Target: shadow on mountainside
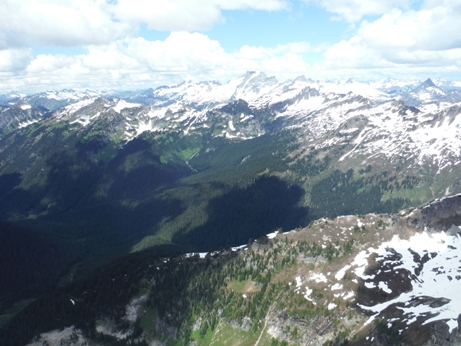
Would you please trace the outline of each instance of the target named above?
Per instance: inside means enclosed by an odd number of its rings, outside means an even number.
[[[91,143],[77,143],[78,156],[71,151],[61,150],[47,157],[43,178],[26,187],[20,185],[23,176],[17,172],[0,176],[0,220],[9,221],[22,226],[38,236],[48,239],[58,247],[63,266],[72,272],[73,277],[83,274],[103,263],[129,252],[131,248],[147,235],[156,234],[162,219],[176,217],[186,209],[179,199],[165,200],[157,197],[157,191],[189,173],[188,168],[170,164],[163,164],[158,156],[151,152],[149,142],[141,140],[134,140],[116,152],[114,157],[104,162],[94,162],[91,157],[106,147],[100,139],[93,138]],[[52,274],[63,274],[63,267]],[[15,245],[11,244],[11,251],[15,252]]]
[[[223,195],[210,201],[207,208],[208,218],[205,224],[190,231],[177,234],[173,239],[174,243],[192,247],[196,251],[207,251],[224,247],[246,244],[250,239],[254,239],[280,228],[285,231],[298,227],[307,225],[309,221],[308,208],[297,206],[304,194],[304,190],[298,186],[291,186],[276,177],[269,177],[265,176],[259,178],[251,185],[245,188],[235,188]]]

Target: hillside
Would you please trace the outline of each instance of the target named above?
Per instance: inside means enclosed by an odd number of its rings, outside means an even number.
[[[341,215],[390,214],[405,208],[421,206],[432,200],[461,192],[460,93],[446,84],[432,81],[400,83],[390,80],[372,83],[316,81],[302,77],[282,82],[258,72],[249,72],[225,85],[214,82],[186,82],[178,85],[138,91],[105,93],[88,90],[63,90],[30,95],[11,94],[0,97],[0,221],[0,232],[10,243],[9,253],[31,253],[28,261],[9,257],[8,262],[17,273],[0,298],[0,324],[8,320],[34,298],[85,277],[101,266],[131,253],[147,251],[153,255],[214,251],[243,244],[278,230],[286,232],[307,227],[311,222],[324,218],[333,219]],[[56,260],[60,265],[43,265],[43,272],[30,270],[43,259],[42,250],[30,251],[29,238],[52,250],[44,262]],[[36,289],[24,289],[20,284],[33,278]],[[10,233],[10,226],[23,231]]]
[[[148,252],[138,253],[104,267],[83,280],[79,280],[51,295],[29,305],[6,326],[1,337],[10,345],[41,345],[46,341],[50,346],[73,341],[75,345],[124,345],[128,344],[183,345],[354,345],[461,345],[459,292],[461,284],[459,254],[461,235],[458,225],[461,221],[461,195],[434,201],[420,209],[408,209],[396,214],[370,214],[317,220],[306,227],[283,233],[272,233],[244,246],[208,253],[189,254],[176,257],[157,257]]]

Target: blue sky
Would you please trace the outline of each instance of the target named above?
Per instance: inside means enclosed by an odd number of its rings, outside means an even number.
[[[302,75],[315,79],[346,79],[350,77],[364,81],[384,78],[407,79],[446,78],[452,80],[461,80],[461,0],[261,0],[3,0],[0,4],[0,94],[12,91],[33,92],[66,88],[114,89],[137,89],[181,82],[185,80],[218,80],[224,83],[250,70],[258,70],[282,80]]]

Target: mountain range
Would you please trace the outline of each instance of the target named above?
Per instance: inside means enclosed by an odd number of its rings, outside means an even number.
[[[225,84],[214,82],[185,82],[179,85],[136,91],[61,90],[29,95],[14,93],[0,96],[0,207],[3,275],[9,282],[0,289],[0,324],[10,331],[23,311],[36,308],[31,300],[84,281],[105,264],[145,255],[150,259],[137,260],[141,267],[159,258],[172,258],[183,253],[212,252],[246,244],[276,231],[283,233],[302,229],[303,241],[325,229],[314,225],[331,222],[341,229],[341,216],[352,215],[346,227],[352,227],[352,235],[326,235],[329,242],[315,245],[328,247],[336,255],[316,254],[329,263],[340,257],[352,266],[358,283],[349,287],[354,292],[365,292],[353,307],[360,325],[372,325],[391,339],[408,344],[409,337],[400,338],[403,318],[421,320],[414,311],[400,309],[398,327],[376,324],[384,318],[383,311],[390,306],[400,306],[410,285],[416,290],[413,276],[399,288],[392,280],[365,284],[369,278],[359,270],[360,254],[367,243],[374,248],[366,253],[384,269],[394,271],[398,265],[385,267],[386,258],[406,258],[403,252],[387,253],[386,247],[410,246],[420,260],[429,249],[412,248],[412,244],[423,239],[421,224],[430,224],[431,220],[405,221],[413,231],[404,234],[395,228],[403,217],[398,211],[418,207],[422,215],[436,205],[437,199],[461,193],[461,117],[461,83],[436,80],[402,82],[390,79],[366,83],[349,80],[339,82],[316,81],[302,77],[281,82],[260,72],[250,72]],[[186,317],[178,307],[177,321],[160,319],[155,338],[152,333],[142,342],[183,342],[194,333],[201,328],[204,317],[195,310],[191,333],[174,323]],[[269,330],[273,311],[288,311],[268,302],[260,316],[239,315],[238,327],[258,332]],[[281,262],[291,261],[301,271],[281,280],[296,287],[290,299],[306,296],[311,288],[307,283],[313,269],[300,269],[296,264],[304,261],[310,268],[312,263],[294,255]],[[96,330],[112,339],[114,334],[101,332],[124,321],[134,330],[141,317],[124,317],[125,305],[118,304],[119,322],[101,327],[98,321],[90,328],[73,329],[70,335]],[[326,310],[307,309],[301,319],[320,319],[318,324],[334,322],[315,316],[328,315],[328,304],[340,305],[334,295],[307,302],[326,305]],[[361,335],[356,328],[336,322],[336,332],[312,342],[352,342],[345,332]],[[306,335],[297,337],[273,327],[273,342],[307,343]],[[247,279],[232,279],[230,285],[255,285],[263,300],[270,297],[262,281]],[[333,291],[342,278],[331,281],[325,269],[317,271],[320,287],[325,277],[326,290]],[[234,319],[213,311],[217,323],[234,323]],[[135,342],[139,336],[135,333],[112,342]],[[439,233],[461,223],[453,219],[450,224],[434,228]],[[456,335],[454,316],[450,315],[448,322],[449,334]],[[454,297],[448,295],[427,304],[435,307]],[[123,299],[134,299],[138,283],[131,282],[134,288]],[[457,248],[456,234],[443,242]],[[28,259],[16,258],[7,253],[30,254]],[[349,241],[360,236],[362,245],[354,247]],[[169,310],[165,307],[155,306],[155,314]],[[111,317],[112,304],[102,303]],[[290,245],[281,252],[300,251]],[[380,242],[368,239],[366,234],[376,235]],[[402,266],[411,273],[415,263]],[[364,319],[367,314],[375,317],[367,323]],[[451,282],[454,286],[458,279],[453,273]],[[278,287],[271,294],[283,295]],[[261,256],[259,245],[251,246]],[[46,256],[40,249],[52,249]],[[237,288],[246,294],[252,290]]]

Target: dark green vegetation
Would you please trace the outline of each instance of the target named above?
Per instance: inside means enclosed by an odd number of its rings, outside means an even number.
[[[359,314],[353,301],[334,297],[342,291],[326,289],[321,282],[311,277],[307,285],[312,289],[306,299],[305,289],[297,286],[295,276],[301,276],[304,280],[311,275],[332,272],[331,279],[336,271],[350,261],[372,236],[356,231],[350,241],[335,239],[324,247],[308,231],[320,227],[331,237],[339,231],[332,219],[316,223],[309,227],[272,240],[262,237],[240,252],[225,251],[202,258],[198,256],[160,257],[174,252],[172,248],[164,248],[163,252],[148,250],[131,254],[101,267],[88,275],[32,302],[8,322],[0,332],[0,339],[4,345],[25,345],[41,333],[59,330],[72,326],[81,331],[86,339],[101,345],[149,345],[156,339],[168,345],[235,345],[255,345],[258,339],[261,345],[304,345],[309,340],[318,345],[372,345],[370,334],[383,345],[420,345],[430,339],[435,327],[431,325],[424,326],[424,333],[414,324],[403,335],[398,331],[406,328],[406,323],[394,323],[390,328],[387,321],[402,314],[397,310],[386,319],[377,319],[367,327],[362,326],[369,317]],[[340,282],[350,290],[354,282],[346,275]],[[278,329],[276,339],[268,330],[269,325]],[[327,305],[332,302],[336,303],[333,310]],[[379,227],[368,222],[366,227]],[[354,224],[357,218],[352,217]],[[125,334],[124,338],[116,337]]]
[[[313,186],[311,193],[312,212],[312,218],[315,219],[326,216],[332,218],[342,215],[354,215],[374,212],[383,213],[390,213],[400,209],[405,205],[405,200],[401,198],[397,198],[390,200],[382,201],[383,192],[391,189],[388,183],[389,179],[377,179],[374,177],[368,179],[361,177],[354,180],[353,171],[351,168],[346,173],[336,170],[326,178],[323,179]]]
[[[61,259],[66,256],[59,247],[52,241],[36,232],[4,222],[0,222],[0,276],[2,280],[0,287],[0,306],[4,309],[11,308],[11,303],[27,297],[32,297],[38,294],[44,294],[52,286],[57,283],[65,268]]]
[[[205,224],[183,234],[179,233],[174,238],[174,242],[203,251],[229,246],[234,246],[244,244],[250,239],[254,239],[275,229],[291,230],[301,225],[307,224],[309,220],[308,213],[308,208],[298,206],[300,200],[304,193],[302,189],[296,186],[290,187],[285,183],[274,177],[260,177],[253,184],[245,188],[235,188],[219,197],[210,200],[207,210],[208,218]]]
[[[204,345],[209,343],[207,336],[211,335],[220,323],[247,324],[249,339],[254,341],[264,328],[264,318],[276,303],[289,318],[306,319],[321,313],[331,319],[335,316],[324,307],[317,307],[301,296],[294,293],[292,288],[278,275],[296,266],[298,255],[318,256],[329,251],[303,241],[293,248],[287,240],[270,243],[262,236],[254,248],[240,255],[232,251],[203,259],[198,257],[162,259],[150,251],[132,254],[97,270],[83,279],[79,279],[46,297],[36,300],[10,321],[0,333],[0,340],[9,345],[23,345],[40,333],[73,325],[83,331],[86,336],[97,342],[109,345],[130,345],[143,333],[144,337],[167,341],[169,345],[185,345],[195,340]],[[124,340],[118,340],[113,336],[96,332],[96,327],[105,319],[117,326],[117,330],[130,331],[130,336]],[[142,312],[138,318],[130,323],[126,318],[126,306],[135,297],[143,297]],[[333,252],[331,260],[343,254],[342,250]],[[294,341],[299,337],[294,329],[291,333]],[[202,321],[194,327],[197,320]],[[164,249],[166,253],[172,249]],[[148,344],[141,341],[140,345]]]
[[[0,313],[5,312],[21,300],[35,297],[86,275],[105,263],[134,251],[147,249],[154,254],[164,250],[166,245],[172,251],[208,251],[242,244],[278,229],[286,231],[307,225],[312,219],[347,214],[395,211],[407,202],[402,198],[383,198],[385,193],[411,188],[415,181],[410,175],[404,183],[371,168],[365,170],[341,172],[333,165],[342,154],[311,149],[305,154],[293,132],[284,130],[275,124],[267,124],[267,134],[249,140],[233,141],[205,133],[186,136],[178,132],[146,133],[124,144],[120,139],[123,129],[116,124],[122,116],[115,112],[87,127],[74,127],[71,123],[46,120],[2,136],[0,145],[0,219],[9,223],[0,225],[0,232],[8,249],[8,263],[17,277],[2,288]],[[14,224],[27,231],[10,232]],[[32,243],[41,244],[39,249],[30,248]]]

